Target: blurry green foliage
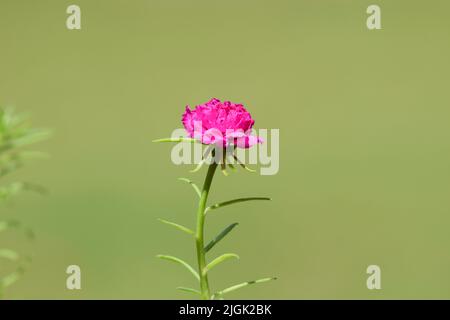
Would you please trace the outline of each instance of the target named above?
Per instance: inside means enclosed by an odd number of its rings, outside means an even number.
[[[45,154],[35,151],[25,150],[25,147],[48,138],[50,131],[43,129],[36,129],[31,127],[27,116],[22,114],[15,114],[13,109],[0,109],[0,179],[2,179],[18,170],[29,160],[44,157]],[[0,261],[11,261],[18,264],[14,271],[6,274],[0,273],[0,298],[3,294],[5,289],[17,281],[24,272],[23,262],[30,259],[22,256],[19,253],[12,249],[0,247]],[[39,193],[44,193],[45,189],[38,185],[23,181],[15,181],[0,185],[0,202],[2,203],[19,194],[23,191],[35,191]],[[23,228],[20,222],[16,221],[4,221],[0,220],[0,232],[12,229],[24,231],[26,237],[30,239],[35,238],[31,229]]]

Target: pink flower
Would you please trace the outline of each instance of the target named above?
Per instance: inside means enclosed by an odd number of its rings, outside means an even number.
[[[258,143],[263,143],[262,139],[256,136],[251,135],[251,131],[254,124],[254,121],[242,104],[236,104],[229,101],[222,102],[214,98],[204,104],[196,106],[195,110],[190,110],[189,106],[186,106],[186,110],[182,117],[182,122],[189,136],[199,140],[205,144],[218,144],[222,143],[223,147],[234,145],[240,148],[248,148]]]

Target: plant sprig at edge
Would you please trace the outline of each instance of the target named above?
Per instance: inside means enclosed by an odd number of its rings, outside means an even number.
[[[50,131],[46,129],[39,129],[31,127],[26,114],[16,114],[12,108],[0,108],[0,180],[14,173],[25,165],[30,160],[46,157],[45,153],[34,151],[24,150],[24,148],[46,139],[50,136]],[[20,279],[25,271],[25,266],[31,261],[31,257],[22,255],[15,250],[8,248],[0,247],[0,259],[2,264],[4,259],[17,264],[15,270],[6,274],[0,274],[0,299],[2,299],[6,289]],[[46,192],[45,188],[36,184],[23,181],[17,181],[0,185],[0,205],[24,191],[33,191],[41,194]],[[18,220],[6,220],[0,219],[0,233],[12,229],[24,231],[26,238],[30,240],[34,239],[34,233],[31,229],[25,228]]]
[[[154,142],[189,142],[210,145],[198,166],[190,172],[197,172],[207,161],[209,155],[212,159],[208,165],[207,173],[201,190],[191,179],[183,178],[178,179],[191,185],[199,198],[197,214],[197,222],[195,231],[176,223],[158,218],[161,223],[171,226],[192,236],[195,240],[197,259],[197,270],[180,258],[168,255],[157,255],[158,258],[178,263],[188,270],[196,279],[199,284],[199,289],[183,287],[177,287],[178,290],[195,294],[204,300],[217,299],[223,299],[224,295],[247,286],[270,281],[277,277],[269,277],[237,284],[222,290],[216,291],[212,294],[208,278],[209,271],[220,263],[230,259],[239,259],[239,256],[233,253],[225,253],[207,263],[206,254],[239,224],[234,222],[228,226],[206,245],[204,240],[205,220],[210,211],[226,206],[242,202],[260,200],[264,201],[272,199],[265,197],[252,197],[235,199],[207,206],[207,202],[215,172],[220,163],[222,174],[227,175],[227,166],[234,170],[234,166],[226,160],[230,156],[240,164],[245,170],[252,171],[232,153],[237,148],[249,148],[256,144],[264,142],[260,138],[251,135],[251,131],[254,121],[243,105],[227,101],[223,102],[217,99],[212,100],[191,110],[187,107],[182,119],[183,124],[190,137],[171,138],[154,140]],[[231,153],[227,150],[231,149]]]

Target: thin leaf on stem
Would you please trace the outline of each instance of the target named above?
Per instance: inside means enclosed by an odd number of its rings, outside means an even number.
[[[231,253],[227,253],[218,257],[212,261],[208,264],[206,266],[203,270],[203,274],[207,274],[210,270],[219,264],[225,261],[233,258],[238,259],[239,259],[239,256],[235,254]]]
[[[204,249],[205,253],[212,249],[215,245],[227,235],[232,229],[238,225],[238,223],[234,223],[232,224],[231,224],[227,227],[212,240],[206,245]]]
[[[190,138],[186,138],[181,137],[177,138],[165,138],[153,140],[152,142],[158,143],[165,142],[186,142],[193,143],[200,142],[196,139]]]
[[[189,179],[185,178],[178,178],[178,180],[183,181],[191,185],[199,197],[201,197],[201,192],[198,186],[193,182]]]
[[[221,163],[221,171],[224,176],[228,176],[228,172],[226,170],[226,165],[225,163]]]
[[[233,157],[238,163],[241,167],[248,171],[253,173],[257,171],[255,170],[250,168],[238,159],[236,155],[233,155]]]
[[[278,278],[274,277],[269,277],[271,278],[265,278],[257,280],[251,281],[246,282],[235,285],[220,291],[216,292],[213,296],[214,297],[219,297],[223,295],[239,289],[250,285],[267,282],[272,280],[276,280]]]
[[[212,146],[208,146],[205,151],[202,157],[202,159],[193,170],[190,170],[191,173],[194,173],[200,170],[206,162],[209,155],[213,150],[214,148],[213,144]]]
[[[205,163],[206,159],[202,159],[197,165],[194,169],[190,170],[191,173],[193,173],[197,172],[202,168],[204,163]]]
[[[174,262],[179,264],[186,268],[186,269],[192,273],[197,280],[200,280],[200,278],[197,272],[187,263],[181,259],[178,258],[173,256],[165,255],[158,255],[155,257],[162,259]]]
[[[163,223],[171,226],[177,228],[177,229],[189,234],[191,235],[195,234],[193,233],[195,232],[190,229],[179,224],[162,219],[158,218],[157,220]]]
[[[268,197],[247,197],[245,198],[240,198],[227,201],[220,203],[215,204],[206,208],[205,213],[205,215],[208,211],[220,208],[226,206],[231,205],[237,203],[251,201],[258,200],[262,200],[269,201],[272,199]]]

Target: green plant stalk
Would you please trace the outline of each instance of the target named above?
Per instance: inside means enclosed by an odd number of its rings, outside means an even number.
[[[200,284],[201,298],[204,300],[210,300],[210,291],[209,286],[208,277],[205,271],[206,264],[206,260],[204,246],[204,229],[205,215],[206,205],[212,181],[218,164],[215,162],[209,165],[206,177],[204,182],[198,207],[197,218],[196,241],[197,256],[199,272],[200,280]]]

